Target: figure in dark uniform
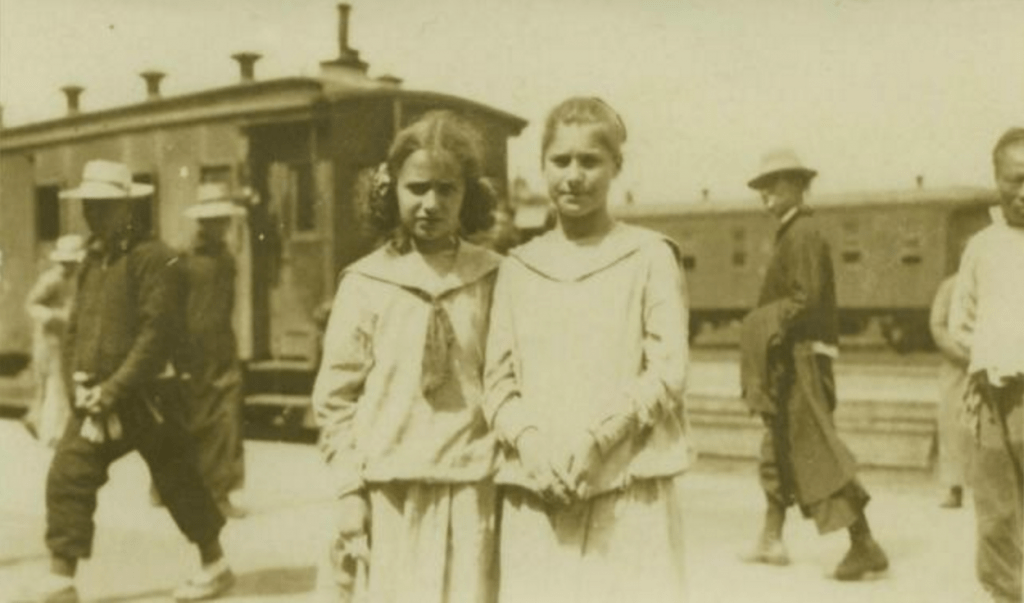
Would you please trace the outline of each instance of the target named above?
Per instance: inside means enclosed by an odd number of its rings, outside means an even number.
[[[168,369],[182,323],[183,276],[177,255],[138,225],[136,201],[151,194],[152,186],[133,183],[127,165],[98,159],[85,164],[82,185],[61,194],[62,199],[83,199],[84,215],[92,234],[78,280],[78,287],[69,322],[66,365],[75,378],[75,408],[51,461],[46,490],[47,522],[46,543],[51,553],[51,572],[30,588],[26,600],[71,602],[79,600],[73,580],[79,560],[91,556],[98,491],[107,482],[109,465],[129,452],[138,451],[149,468],[154,484],[180,531],[199,548],[202,570],[174,593],[177,600],[188,601],[215,597],[231,587],[234,577],[225,560],[218,536],[225,522],[197,469],[192,442],[180,416],[180,401],[170,394],[173,381],[160,378]]]
[[[186,308],[186,344],[182,362],[190,378],[187,423],[197,446],[200,471],[224,516],[239,518],[245,515],[244,509],[233,504],[230,495],[243,486],[245,473],[242,426],[243,383],[232,320],[235,298],[236,263],[224,239],[233,217],[245,215],[245,210],[232,201],[226,186],[218,184],[204,184],[199,187],[197,204],[186,210],[185,215],[198,221],[195,243],[183,258],[188,290]]]
[[[816,228],[810,209],[803,204],[805,193],[816,172],[803,166],[791,150],[780,150],[764,155],[761,171],[748,185],[759,192],[768,211],[781,222],[756,308],[744,319],[742,338],[744,397],[753,410],[761,415],[766,426],[759,470],[768,505],[763,533],[746,561],[779,565],[788,564],[789,559],[781,537],[787,507],[797,504],[805,516],[814,520],[820,534],[847,528],[852,544],[833,574],[837,580],[857,580],[869,573],[887,569],[887,557],[872,535],[864,512],[869,496],[857,479],[855,459],[838,436],[833,422],[836,400],[832,363],[838,354],[838,318],[833,270],[828,243]]]

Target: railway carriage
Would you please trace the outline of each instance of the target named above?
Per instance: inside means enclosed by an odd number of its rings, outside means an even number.
[[[902,352],[931,347],[927,323],[931,301],[943,277],[954,272],[965,241],[988,222],[988,207],[999,201],[994,190],[964,187],[930,189],[921,187],[909,190],[816,196],[809,201],[833,254],[842,331],[846,334],[860,333],[874,323],[891,346]],[[755,199],[737,201],[663,205],[627,205],[614,209],[619,218],[663,232],[679,243],[687,276],[691,307],[691,333],[696,333],[705,325],[719,325],[740,318],[755,304],[778,226]]]
[[[156,234],[177,247],[188,245],[193,227],[182,211],[194,203],[197,186],[207,181],[228,183],[248,212],[234,223],[231,235],[239,267],[235,316],[241,356],[247,361],[249,401],[304,404],[319,352],[320,312],[333,296],[337,275],[344,266],[369,251],[375,243],[361,227],[359,200],[396,131],[431,109],[453,109],[468,118],[485,135],[485,174],[503,196],[507,191],[507,141],[525,127],[526,121],[502,110],[446,94],[405,89],[397,77],[369,77],[367,65],[348,44],[348,5],[339,5],[339,57],[322,63],[319,76],[255,80],[253,66],[259,56],[245,52],[234,56],[241,69],[238,83],[170,98],[159,95],[160,73],[144,72],[148,96],[137,104],[84,113],[77,106],[81,88],[67,86],[68,114],[58,119],[3,129],[0,138],[0,251],[4,260],[3,294],[0,304],[0,368],[12,375],[28,359],[30,327],[22,302],[59,234],[86,231],[78,204],[58,201],[59,190],[75,184],[87,159],[103,158],[127,162],[138,180],[153,183],[157,189],[144,213]]]

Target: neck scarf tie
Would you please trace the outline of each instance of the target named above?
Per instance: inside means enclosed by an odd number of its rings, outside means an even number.
[[[423,292],[416,292],[431,304],[431,313],[428,323],[424,345],[421,376],[421,389],[427,400],[433,402],[433,398],[444,384],[451,378],[451,349],[455,342],[454,330],[448,315],[439,300],[428,298]]]

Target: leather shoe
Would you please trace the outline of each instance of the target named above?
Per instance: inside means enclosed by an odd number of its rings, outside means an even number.
[[[762,536],[753,550],[740,556],[741,560],[747,563],[757,563],[778,566],[785,566],[790,564],[790,558],[781,539]]]
[[[834,573],[834,579],[841,581],[854,581],[862,579],[869,573],[885,571],[889,566],[887,556],[878,543],[873,538],[869,537],[861,540],[854,541],[844,557],[837,567]]]

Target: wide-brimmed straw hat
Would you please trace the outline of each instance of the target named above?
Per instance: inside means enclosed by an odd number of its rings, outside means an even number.
[[[184,213],[187,217],[199,220],[239,216],[246,214],[245,209],[234,202],[233,197],[226,185],[218,183],[200,184],[197,190],[197,203],[186,209]]]
[[[85,257],[86,253],[84,240],[82,236],[75,234],[63,235],[56,241],[55,246],[49,257],[51,261],[64,263],[65,262],[81,262]]]
[[[59,197],[63,199],[129,199],[145,197],[153,192],[154,187],[148,184],[132,182],[132,173],[126,164],[105,160],[91,160],[84,165],[81,183],[78,187],[61,192]]]
[[[807,167],[802,163],[794,151],[788,148],[770,150],[762,156],[758,174],[747,183],[749,187],[756,190],[762,189],[777,175],[785,173],[797,173],[803,175],[809,181],[817,175],[817,171]]]

